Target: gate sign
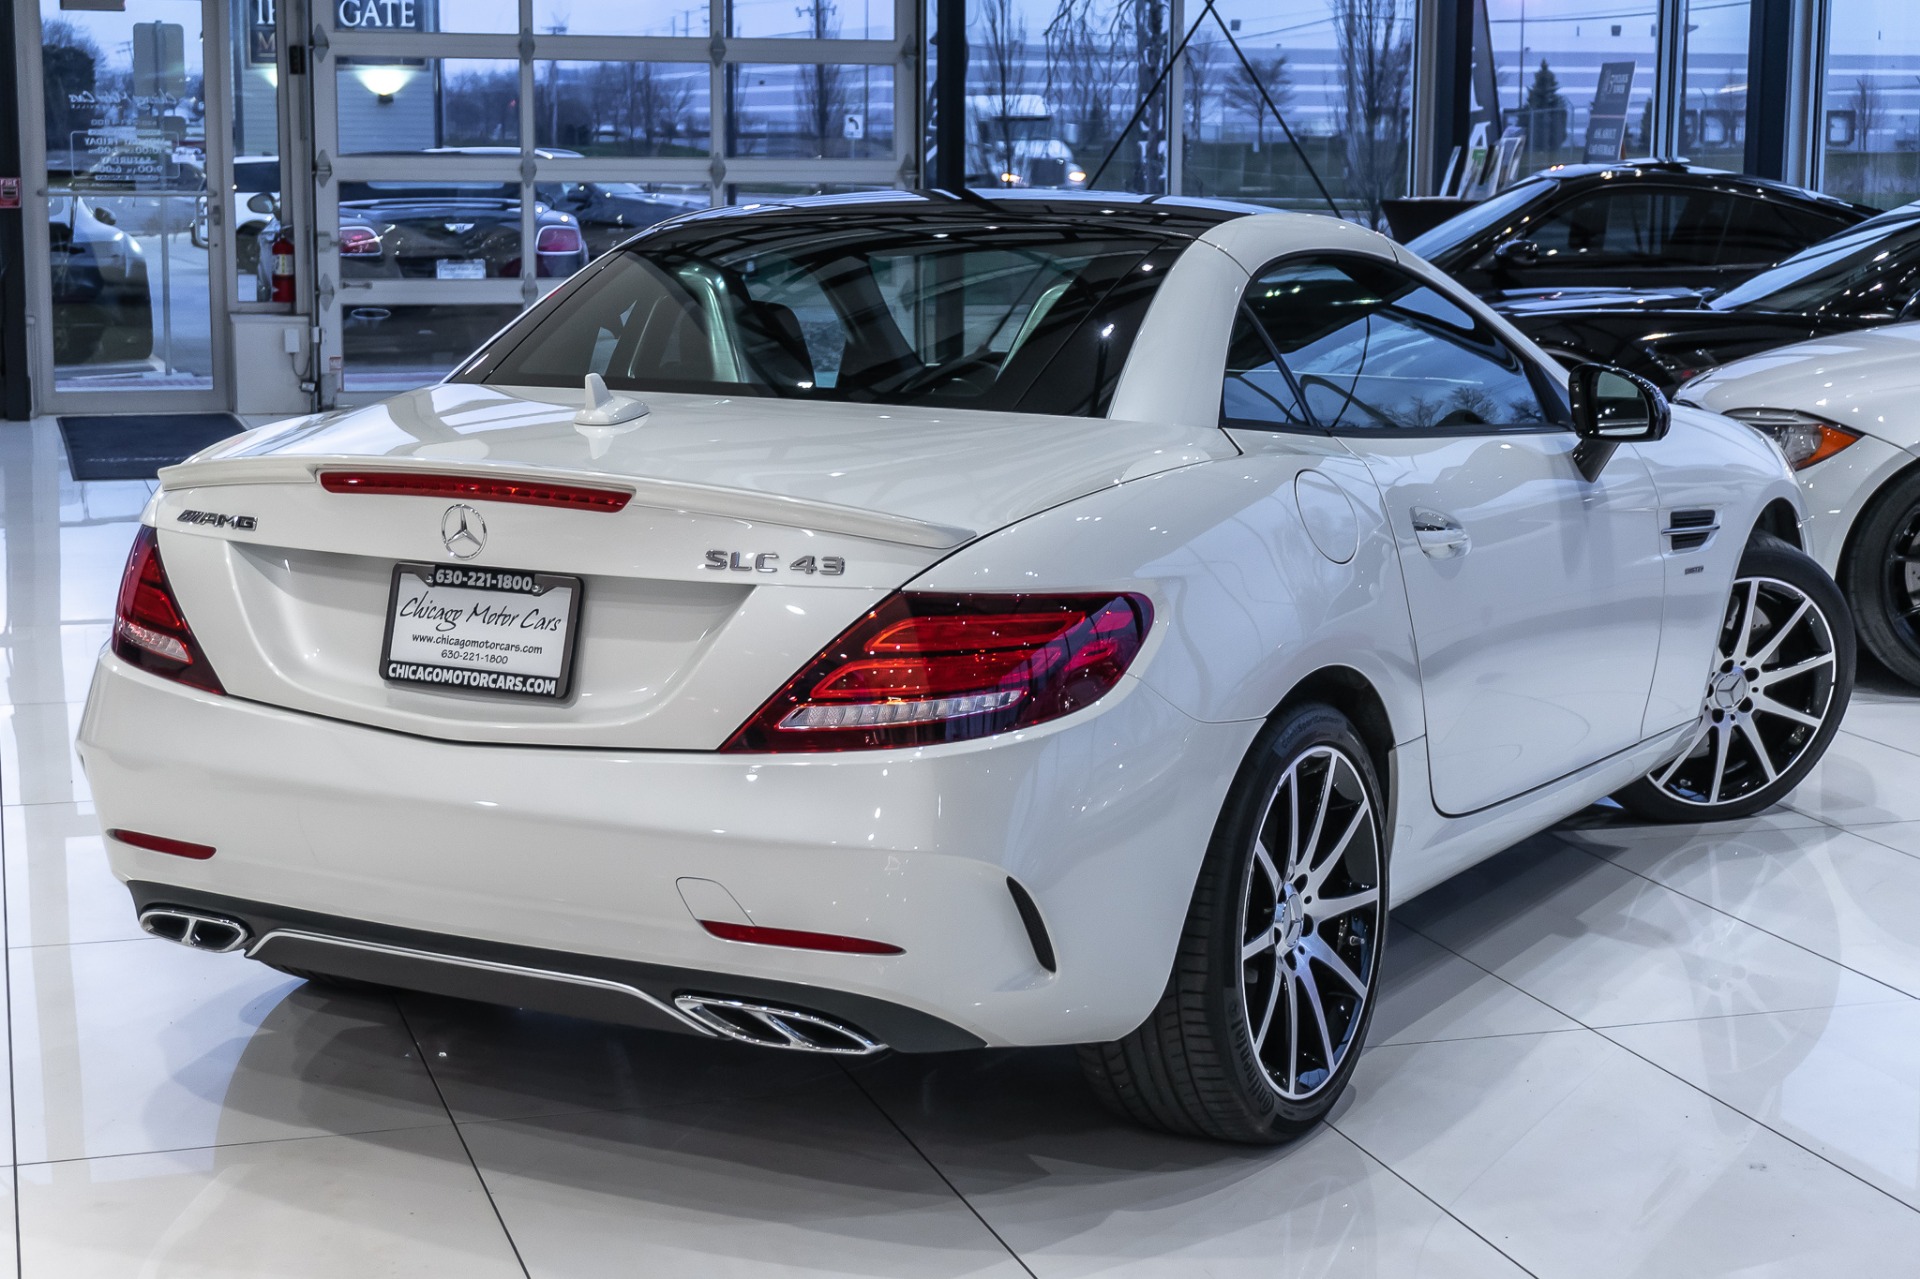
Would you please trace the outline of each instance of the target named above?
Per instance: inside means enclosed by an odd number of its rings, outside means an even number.
[[[396,30],[417,31],[422,29],[420,0],[336,0],[337,27],[344,30]]]
[[[1589,163],[1610,163],[1619,161],[1624,155],[1628,106],[1636,65],[1630,61],[1602,63],[1597,88],[1590,113],[1583,160]]]

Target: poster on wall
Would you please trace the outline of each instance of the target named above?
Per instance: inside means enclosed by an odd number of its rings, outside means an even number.
[[[1583,160],[1589,163],[1611,163],[1620,160],[1624,154],[1628,108],[1636,65],[1630,61],[1606,62],[1601,65],[1597,89],[1590,112]]]

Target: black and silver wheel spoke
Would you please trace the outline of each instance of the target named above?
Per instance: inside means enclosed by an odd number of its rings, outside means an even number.
[[[1242,892],[1241,973],[1242,1003],[1253,1048],[1273,1089],[1292,1102],[1308,1099],[1327,1086],[1352,1048],[1376,977],[1382,921],[1380,835],[1372,801],[1353,761],[1333,746],[1310,748],[1290,763],[1269,799],[1247,865]]]
[[[1677,757],[1648,776],[1653,785],[1675,800],[1707,808],[1738,800],[1778,781],[1814,742],[1832,705],[1838,659],[1829,621],[1814,600],[1793,584],[1771,577],[1747,577],[1736,580],[1723,626],[1716,661],[1709,673],[1701,717]]]

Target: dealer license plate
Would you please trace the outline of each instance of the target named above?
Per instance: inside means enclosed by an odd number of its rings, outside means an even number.
[[[436,261],[436,278],[440,280],[477,280],[486,278],[486,263],[482,260],[461,260],[441,259]]]
[[[394,569],[381,669],[384,679],[395,683],[549,699],[568,696],[582,582],[578,577],[465,566],[401,563]]]

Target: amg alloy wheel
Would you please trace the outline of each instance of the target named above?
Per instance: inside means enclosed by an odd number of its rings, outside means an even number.
[[[1903,680],[1920,686],[1920,471],[1892,481],[1876,498],[1859,523],[1842,577],[1848,600],[1853,604],[1861,639],[1876,658]]]
[[[1677,756],[1616,796],[1622,806],[1654,820],[1695,822],[1745,816],[1770,806],[1791,791],[1827,748],[1849,701],[1854,678],[1855,642],[1849,613],[1836,585],[1808,556],[1779,540],[1761,534],[1744,554],[1729,599],[1715,654],[1707,674],[1701,715]]]
[[[1373,765],[1349,721],[1329,707],[1308,705],[1271,727],[1256,746],[1230,795],[1200,877],[1167,991],[1144,1024],[1119,1042],[1083,1047],[1081,1059],[1094,1089],[1109,1106],[1141,1122],[1177,1132],[1251,1142],[1285,1141],[1316,1124],[1336,1102],[1358,1060],[1377,991],[1386,919],[1386,846]]]

